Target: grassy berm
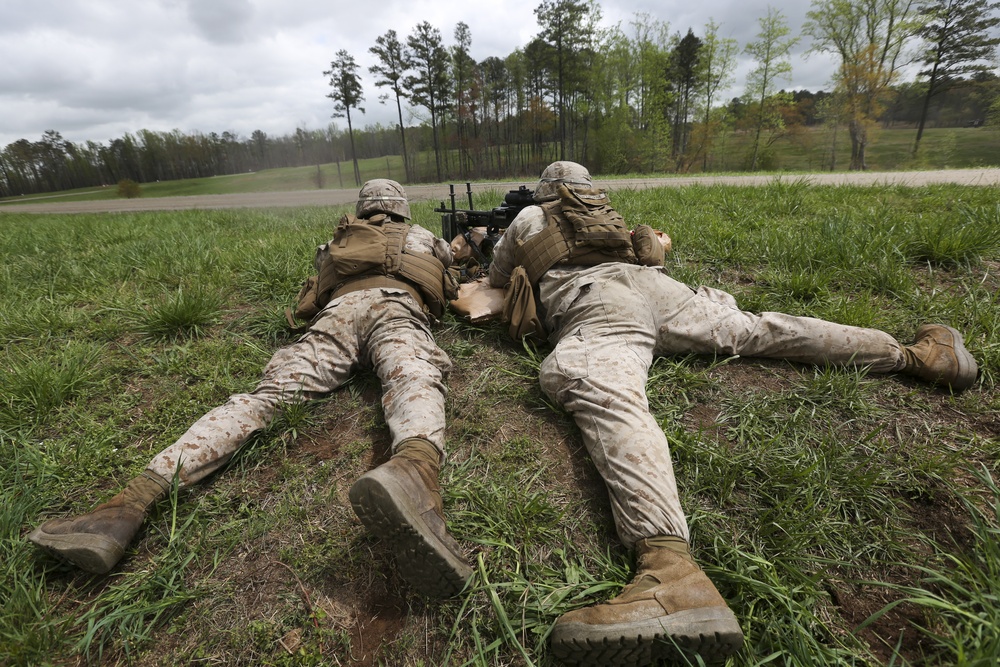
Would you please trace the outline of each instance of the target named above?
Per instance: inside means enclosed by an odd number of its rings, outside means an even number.
[[[120,565],[107,578],[83,575],[34,550],[23,535],[46,518],[84,511],[111,496],[194,420],[233,392],[251,390],[274,349],[295,339],[282,316],[311,267],[312,249],[331,235],[339,209],[296,209],[67,216],[0,215],[0,640],[0,665],[551,665],[546,635],[560,613],[614,596],[635,565],[615,536],[606,495],[570,418],[546,401],[537,384],[537,368],[547,350],[517,346],[498,325],[471,326],[448,316],[434,331],[456,366],[450,378],[446,512],[477,573],[465,595],[445,602],[422,600],[398,577],[385,545],[365,533],[349,506],[346,489],[362,472],[387,459],[389,441],[375,376],[365,371],[325,401],[286,411],[217,476],[162,503]],[[612,193],[625,219],[666,230],[675,242],[666,267],[680,281],[726,288],[749,310],[776,310],[883,329],[907,342],[921,322],[945,322],[962,331],[983,372],[976,386],[958,396],[905,377],[756,360],[701,357],[659,359],[647,386],[650,404],[669,439],[696,554],[740,619],[748,640],[731,665],[995,665],[1000,657],[1000,490],[996,478],[1000,448],[1000,208],[993,188],[817,188],[786,180],[763,188],[701,187]],[[437,230],[431,203],[415,206],[415,221]],[[496,206],[502,192],[480,196],[478,207]]]

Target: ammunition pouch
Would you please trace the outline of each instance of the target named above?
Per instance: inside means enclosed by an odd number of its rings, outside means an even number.
[[[512,272],[510,281],[504,289],[502,321],[508,325],[508,333],[513,340],[520,341],[525,337],[537,343],[544,343],[547,339],[546,331],[537,313],[537,305],[533,286],[524,267],[518,266]]]
[[[414,297],[424,310],[440,319],[449,300],[457,295],[457,284],[439,260],[429,253],[405,251],[405,241],[410,227],[407,223],[394,222],[384,215],[376,215],[367,220],[361,220],[346,214],[340,221],[333,239],[330,243],[328,255],[320,267],[318,276],[309,279],[300,291],[295,316],[301,319],[311,319],[333,299],[361,289],[384,288],[404,289]]]
[[[296,319],[308,321],[312,319],[321,309],[317,305],[317,298],[318,276],[309,276],[303,284],[296,298],[297,305],[293,315]]]

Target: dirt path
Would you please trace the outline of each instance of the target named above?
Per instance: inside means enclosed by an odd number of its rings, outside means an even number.
[[[0,202],[0,213],[89,213],[163,210],[329,206],[351,203],[356,200],[357,190],[324,189],[292,191],[173,197],[60,202],[50,199],[29,203]],[[789,181],[803,181],[818,185],[882,185],[887,184],[913,186],[946,183],[975,186],[1000,186],[1000,168],[896,172],[845,172],[810,174],[711,176],[618,179],[610,181],[599,180],[595,183],[610,190],[628,188],[681,187],[695,185],[763,185],[778,179]],[[448,185],[414,185],[405,187],[411,199],[417,201],[425,200],[440,201],[448,199]],[[525,181],[474,183],[473,190],[497,189],[504,190],[532,183]],[[464,184],[455,187],[464,195]],[[464,201],[464,196],[460,196],[459,207]]]

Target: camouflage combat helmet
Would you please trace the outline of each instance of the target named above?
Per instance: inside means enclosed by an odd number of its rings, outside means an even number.
[[[591,177],[587,169],[578,163],[567,161],[558,161],[551,164],[543,170],[533,196],[536,202],[543,202],[558,199],[557,186],[561,183],[566,184],[571,190],[575,187],[589,189],[593,187]]]
[[[398,215],[405,219],[410,219],[410,211],[405,193],[401,185],[395,181],[387,179],[374,179],[366,182],[360,190],[356,208],[356,217],[361,218],[367,218],[374,214],[379,213]]]

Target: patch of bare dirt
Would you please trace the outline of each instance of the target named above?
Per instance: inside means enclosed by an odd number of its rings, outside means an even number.
[[[917,664],[920,659],[933,652],[933,645],[930,639],[916,630],[915,626],[924,624],[924,618],[919,608],[909,603],[901,603],[865,627],[854,631],[856,635],[865,641],[881,664],[891,664],[897,645],[899,653],[910,663]],[[826,589],[839,612],[852,628],[856,628],[890,604],[902,598],[900,594],[884,587],[830,582]],[[880,572],[879,579],[891,583],[908,583],[900,577],[887,577]]]

